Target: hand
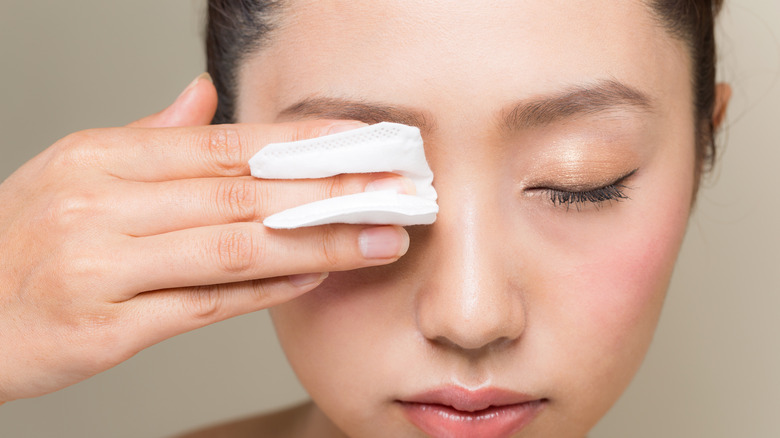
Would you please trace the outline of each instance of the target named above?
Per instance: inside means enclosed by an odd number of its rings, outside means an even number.
[[[227,318],[280,304],[317,287],[329,271],[346,270],[389,263],[398,259],[408,248],[408,236],[402,228],[337,225],[287,231],[267,230],[260,222],[264,217],[290,207],[328,197],[363,191],[372,180],[388,178],[403,187],[400,177],[389,175],[344,175],[326,179],[302,181],[264,181],[250,177],[247,160],[265,144],[318,136],[363,125],[356,122],[318,121],[285,124],[208,126],[216,107],[216,92],[210,81],[201,78],[188,87],[170,108],[122,128],[87,130],[62,139],[16,171],[0,187],[0,402],[46,394],[80,381],[120,363],[145,348],[170,337]]]

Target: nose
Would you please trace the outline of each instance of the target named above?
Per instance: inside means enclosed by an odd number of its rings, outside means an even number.
[[[463,350],[478,350],[510,343],[520,337],[526,326],[526,310],[523,304],[523,285],[517,270],[523,267],[506,239],[509,227],[502,226],[501,202],[475,190],[451,200],[441,196],[439,220],[431,228],[424,262],[432,273],[425,281],[417,297],[416,314],[418,329],[431,342]]]

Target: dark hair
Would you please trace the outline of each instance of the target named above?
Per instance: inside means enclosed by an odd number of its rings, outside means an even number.
[[[645,0],[649,5],[658,19],[659,23],[672,35],[686,44],[692,61],[692,83],[694,94],[694,100],[696,128],[696,181],[698,185],[701,173],[712,168],[716,155],[715,135],[713,123],[713,115],[715,108],[715,97],[717,57],[715,39],[715,20],[722,8],[724,0]]]
[[[217,111],[212,123],[233,123],[235,118],[235,102],[238,70],[243,60],[249,55],[262,47],[268,39],[273,28],[273,19],[281,5],[281,0],[208,0],[206,37],[207,69],[211,76],[218,92],[219,100]]]
[[[214,123],[229,123],[234,121],[237,74],[238,68],[245,57],[262,47],[273,29],[274,17],[283,6],[281,0],[209,0],[206,42],[208,71],[212,77],[219,95],[219,103]],[[696,129],[697,183],[702,170],[710,169],[715,158],[714,129],[712,121],[715,103],[716,48],[714,34],[714,21],[722,7],[723,0],[643,0],[652,11],[660,24],[673,36],[686,44],[692,60]]]

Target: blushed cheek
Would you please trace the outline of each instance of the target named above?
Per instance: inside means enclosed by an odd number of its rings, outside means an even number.
[[[633,342],[641,341],[652,334],[661,308],[679,246],[679,240],[659,231],[652,234],[638,233],[620,241],[618,249],[605,247],[592,255],[592,262],[578,270],[584,274],[582,278],[582,290],[587,291],[588,299],[579,313],[595,324],[593,330],[600,331],[599,336],[605,340],[612,339],[613,347],[624,347]]]
[[[636,373],[652,339],[688,219],[689,203],[684,184],[669,176],[655,174],[652,179],[653,186],[644,181],[635,185],[645,190],[626,202],[616,203],[596,211],[555,214],[548,212],[533,219],[533,226],[541,232],[536,243],[536,282],[528,284],[528,327],[526,341],[534,344],[540,363],[547,364],[545,372],[556,385],[551,398],[559,400],[561,409],[577,419],[578,424],[592,425],[612,406]]]
[[[686,226],[688,213],[687,206],[676,209],[672,208],[664,211],[646,211],[605,237],[607,243],[591,248],[588,257],[569,260],[570,291],[578,291],[567,299],[559,298],[557,301],[565,304],[557,309],[555,317],[558,322],[566,321],[569,328],[566,339],[558,339],[570,351],[576,351],[583,367],[590,369],[591,378],[582,379],[581,384],[599,386],[604,395],[604,411],[618,397],[638,369],[653,337],[673,268]]]
[[[632,221],[627,222],[631,226],[624,226],[623,236],[617,246],[618,250],[603,249],[597,258],[603,262],[602,272],[612,272],[612,279],[601,279],[605,288],[604,305],[600,311],[604,321],[610,321],[615,326],[606,328],[614,339],[616,345],[630,345],[632,332],[637,343],[648,344],[652,338],[684,235],[690,211],[690,198],[684,182],[677,187],[677,196],[667,196],[665,204],[659,201],[652,206],[645,205]],[[637,345],[639,358],[644,356],[646,345]],[[591,278],[592,284],[598,284],[599,278]],[[607,312],[613,313],[611,319]]]

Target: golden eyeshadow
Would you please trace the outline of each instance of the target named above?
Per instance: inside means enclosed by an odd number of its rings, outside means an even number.
[[[524,188],[552,188],[571,191],[582,191],[604,186],[613,183],[620,178],[640,167],[641,160],[634,148],[618,145],[610,145],[606,147],[599,145],[586,144],[582,145],[558,144],[535,156],[530,165],[525,168],[522,177],[521,183]]]
[[[645,164],[657,148],[649,141],[642,126],[635,123],[616,123],[602,120],[596,121],[591,120],[590,123],[578,122],[539,132],[529,133],[518,140],[516,159],[519,165],[515,169],[519,178],[519,183],[525,188],[553,188],[571,191],[583,191],[608,185]]]
[[[605,186],[611,184],[635,170],[636,166],[621,163],[597,161],[580,161],[575,163],[569,162],[557,163],[541,169],[524,182],[524,187],[529,188],[552,188],[571,191],[582,191]]]

